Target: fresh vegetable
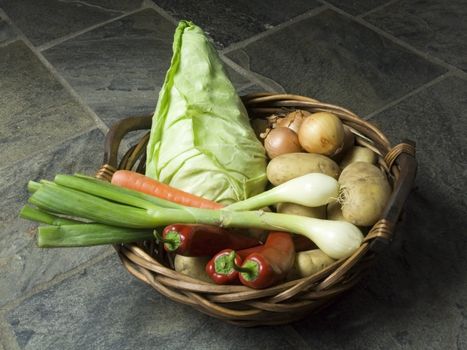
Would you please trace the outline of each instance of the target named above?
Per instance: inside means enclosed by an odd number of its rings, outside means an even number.
[[[248,199],[227,206],[226,209],[231,210],[245,210],[258,209],[273,204],[284,202],[288,202],[312,207],[321,206],[326,204],[337,198],[339,191],[338,181],[327,175],[319,173],[311,173],[290,180],[269,190]]]
[[[175,255],[174,262],[174,269],[178,272],[204,282],[212,283],[212,281],[208,274],[206,273],[205,268],[206,265],[210,259],[208,256],[204,257],[191,257],[179,255]]]
[[[289,112],[285,117],[276,119],[275,127],[286,127],[292,130],[296,133],[298,133],[298,131],[304,119],[311,114],[310,112],[302,110],[294,110],[296,111]]]
[[[254,238],[241,234],[237,232],[233,232],[221,227],[209,225],[193,224],[173,224],[165,227],[163,231],[160,239],[164,244],[165,251],[187,256],[210,256],[224,249],[230,248],[235,250],[249,248],[260,244],[261,242]]]
[[[76,185],[76,179],[80,182],[87,181],[84,177],[61,176],[61,185],[44,183],[30,196],[29,202],[43,210],[94,221],[98,223],[122,227],[141,228],[153,228],[170,224],[174,222],[192,224],[196,223],[236,228],[258,228],[268,230],[278,230],[300,234],[307,237],[329,256],[336,259],[347,257],[353,253],[360,245],[363,239],[363,235],[357,227],[347,222],[323,220],[292,215],[272,213],[261,211],[244,211],[238,212],[226,209],[216,210],[204,209],[182,206],[175,208],[159,206],[148,200],[144,200],[138,192],[125,189],[123,196],[122,188],[97,180],[88,180],[90,186],[83,186],[79,189],[70,189],[67,185]],[[151,197],[163,205],[167,201],[157,198]]]
[[[111,183],[115,185],[147,194],[187,206],[202,208],[217,209],[223,207],[223,205],[207,199],[197,196],[175,188],[146,176],[133,171],[125,170],[117,170],[112,177]]]
[[[304,251],[316,248],[316,244],[307,237],[303,235],[291,234],[294,243],[294,247],[296,252]]]
[[[326,210],[327,219],[330,220],[346,220],[342,213],[341,204],[337,201],[333,202],[331,202],[327,205]]]
[[[301,147],[298,138],[298,136],[293,130],[286,127],[278,127],[271,130],[266,137],[264,141],[266,152],[269,158],[272,159],[282,154],[300,152],[302,148]]]
[[[38,222],[56,226],[65,225],[79,224],[79,221],[61,217],[45,212],[31,206],[25,205],[20,212],[20,217],[26,219]]]
[[[369,163],[374,164],[376,163],[377,159],[376,153],[368,148],[360,146],[354,146],[345,153],[342,159],[339,164],[342,170],[348,165],[355,162],[361,161]]]
[[[294,263],[292,267],[287,275],[287,280],[292,280],[310,276],[322,270],[326,267],[330,265],[336,261],[328,256],[318,249],[314,249],[312,250],[304,251],[296,253]]]
[[[324,219],[326,218],[326,205],[314,207],[304,206],[299,204],[284,202],[277,204],[277,209],[276,207],[278,213],[297,215],[315,218]]]
[[[323,173],[337,179],[340,173],[340,169],[336,162],[325,156],[317,154],[307,153],[291,153],[281,155],[273,159],[268,163],[267,170],[267,177],[272,184],[276,186],[297,177],[310,173]]]
[[[238,272],[234,268],[234,264],[238,265],[242,265],[242,259],[234,250],[230,249],[225,249],[214,255],[212,259],[206,264],[206,272],[213,282],[217,284],[228,284],[239,283]]]
[[[264,148],[251,127],[246,109],[226,73],[216,50],[200,28],[188,21],[181,21],[175,31],[171,64],[160,92],[154,116],[147,148],[146,175],[171,186],[193,194],[225,205],[250,197],[263,191],[267,181],[265,172],[266,166],[266,157]]]
[[[356,162],[347,166],[342,172],[339,178],[340,190],[340,201],[343,215],[346,220],[358,226],[369,226],[375,224],[380,217],[389,198],[391,193],[391,187],[386,177],[380,169],[374,165],[366,162]]]
[[[238,272],[235,268],[235,265],[240,266],[245,258],[251,254],[261,251],[264,247],[264,245],[260,245],[237,251],[230,249],[223,250],[214,256],[206,265],[206,271],[212,280],[217,284],[229,284],[240,283]],[[292,235],[292,238],[298,237],[307,239],[305,237],[296,235]]]
[[[239,273],[239,279],[243,284],[252,288],[259,289],[266,288],[284,279],[292,266],[294,261],[295,254],[293,242],[290,234],[282,232],[271,232],[261,250],[252,253],[246,257],[241,266],[235,265],[233,266]]]
[[[99,245],[108,244],[120,244],[148,240],[153,238],[152,230],[148,229],[144,230],[140,230],[122,227],[118,227],[107,225],[82,223],[80,224],[70,224],[55,226],[39,226],[37,236],[37,245],[42,248],[63,247],[78,247]]]
[[[302,147],[308,152],[321,154],[329,156],[335,155],[342,149],[344,140],[344,129],[343,124],[337,116],[331,113],[325,112],[317,112],[305,118],[298,132],[299,141]]]

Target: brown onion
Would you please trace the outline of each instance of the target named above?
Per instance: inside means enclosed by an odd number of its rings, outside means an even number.
[[[289,113],[284,117],[279,119],[277,119],[275,127],[286,127],[291,129],[295,132],[298,133],[298,131],[305,117],[306,117],[311,114],[310,112],[302,110],[296,110]]]
[[[300,145],[308,152],[321,154],[331,156],[339,152],[343,145],[344,139],[344,129],[343,124],[337,116],[331,113],[325,112],[317,112],[305,118],[300,127],[298,134]]]
[[[268,156],[271,159],[285,153],[291,153],[300,152],[302,149],[299,142],[297,134],[292,130],[288,128],[284,127],[278,127],[271,130],[265,139],[264,145]]]

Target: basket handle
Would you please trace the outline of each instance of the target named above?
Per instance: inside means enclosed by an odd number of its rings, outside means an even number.
[[[417,161],[415,157],[415,142],[406,139],[391,149],[384,158],[384,160],[390,170],[393,166],[397,166],[400,172],[396,182],[391,196],[383,212],[382,218],[375,224],[365,238],[369,243],[369,249],[374,252],[379,252],[388,245],[392,238],[395,226],[399,220],[404,205],[412,189],[416,174],[417,168]]]
[[[113,125],[109,130],[105,138],[104,149],[103,165],[96,174],[96,177],[105,180],[110,181],[113,174],[117,169],[118,165],[118,153],[122,140],[127,133],[131,131],[147,129],[151,129],[152,115],[147,115],[149,116],[130,117],[123,119]]]

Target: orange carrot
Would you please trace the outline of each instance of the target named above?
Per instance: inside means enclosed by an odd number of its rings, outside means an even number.
[[[197,196],[175,188],[151,178],[133,171],[125,170],[118,170],[113,174],[111,183],[118,186],[130,189],[144,193],[190,207],[210,209],[219,209],[223,207],[223,205],[207,199]]]

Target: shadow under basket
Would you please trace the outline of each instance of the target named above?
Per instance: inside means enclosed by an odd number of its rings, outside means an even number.
[[[272,114],[282,114],[290,110],[301,109],[311,112],[326,111],[337,115],[355,135],[356,144],[373,150],[378,156],[378,165],[386,175],[392,186],[392,194],[381,217],[375,225],[369,229],[361,246],[353,255],[348,258],[337,261],[323,270],[309,277],[282,283],[266,289],[258,290],[239,285],[216,285],[197,280],[173,270],[172,258],[154,241],[148,241],[114,246],[125,268],[137,278],[153,287],[156,291],[177,302],[188,305],[206,314],[243,327],[284,324],[295,321],[323,309],[356,284],[371,267],[375,257],[390,241],[406,200],[411,190],[416,172],[415,145],[413,141],[406,140],[392,147],[383,133],[370,123],[343,108],[298,95],[263,93],[243,96],[242,100],[248,111],[250,119],[267,117]],[[105,141],[104,164],[95,176],[110,182],[113,172],[119,169],[129,169],[144,173],[145,168],[146,146],[149,138],[152,116],[132,117],[120,121],[110,129]],[[120,157],[122,141],[131,131],[146,130],[145,134]]]

